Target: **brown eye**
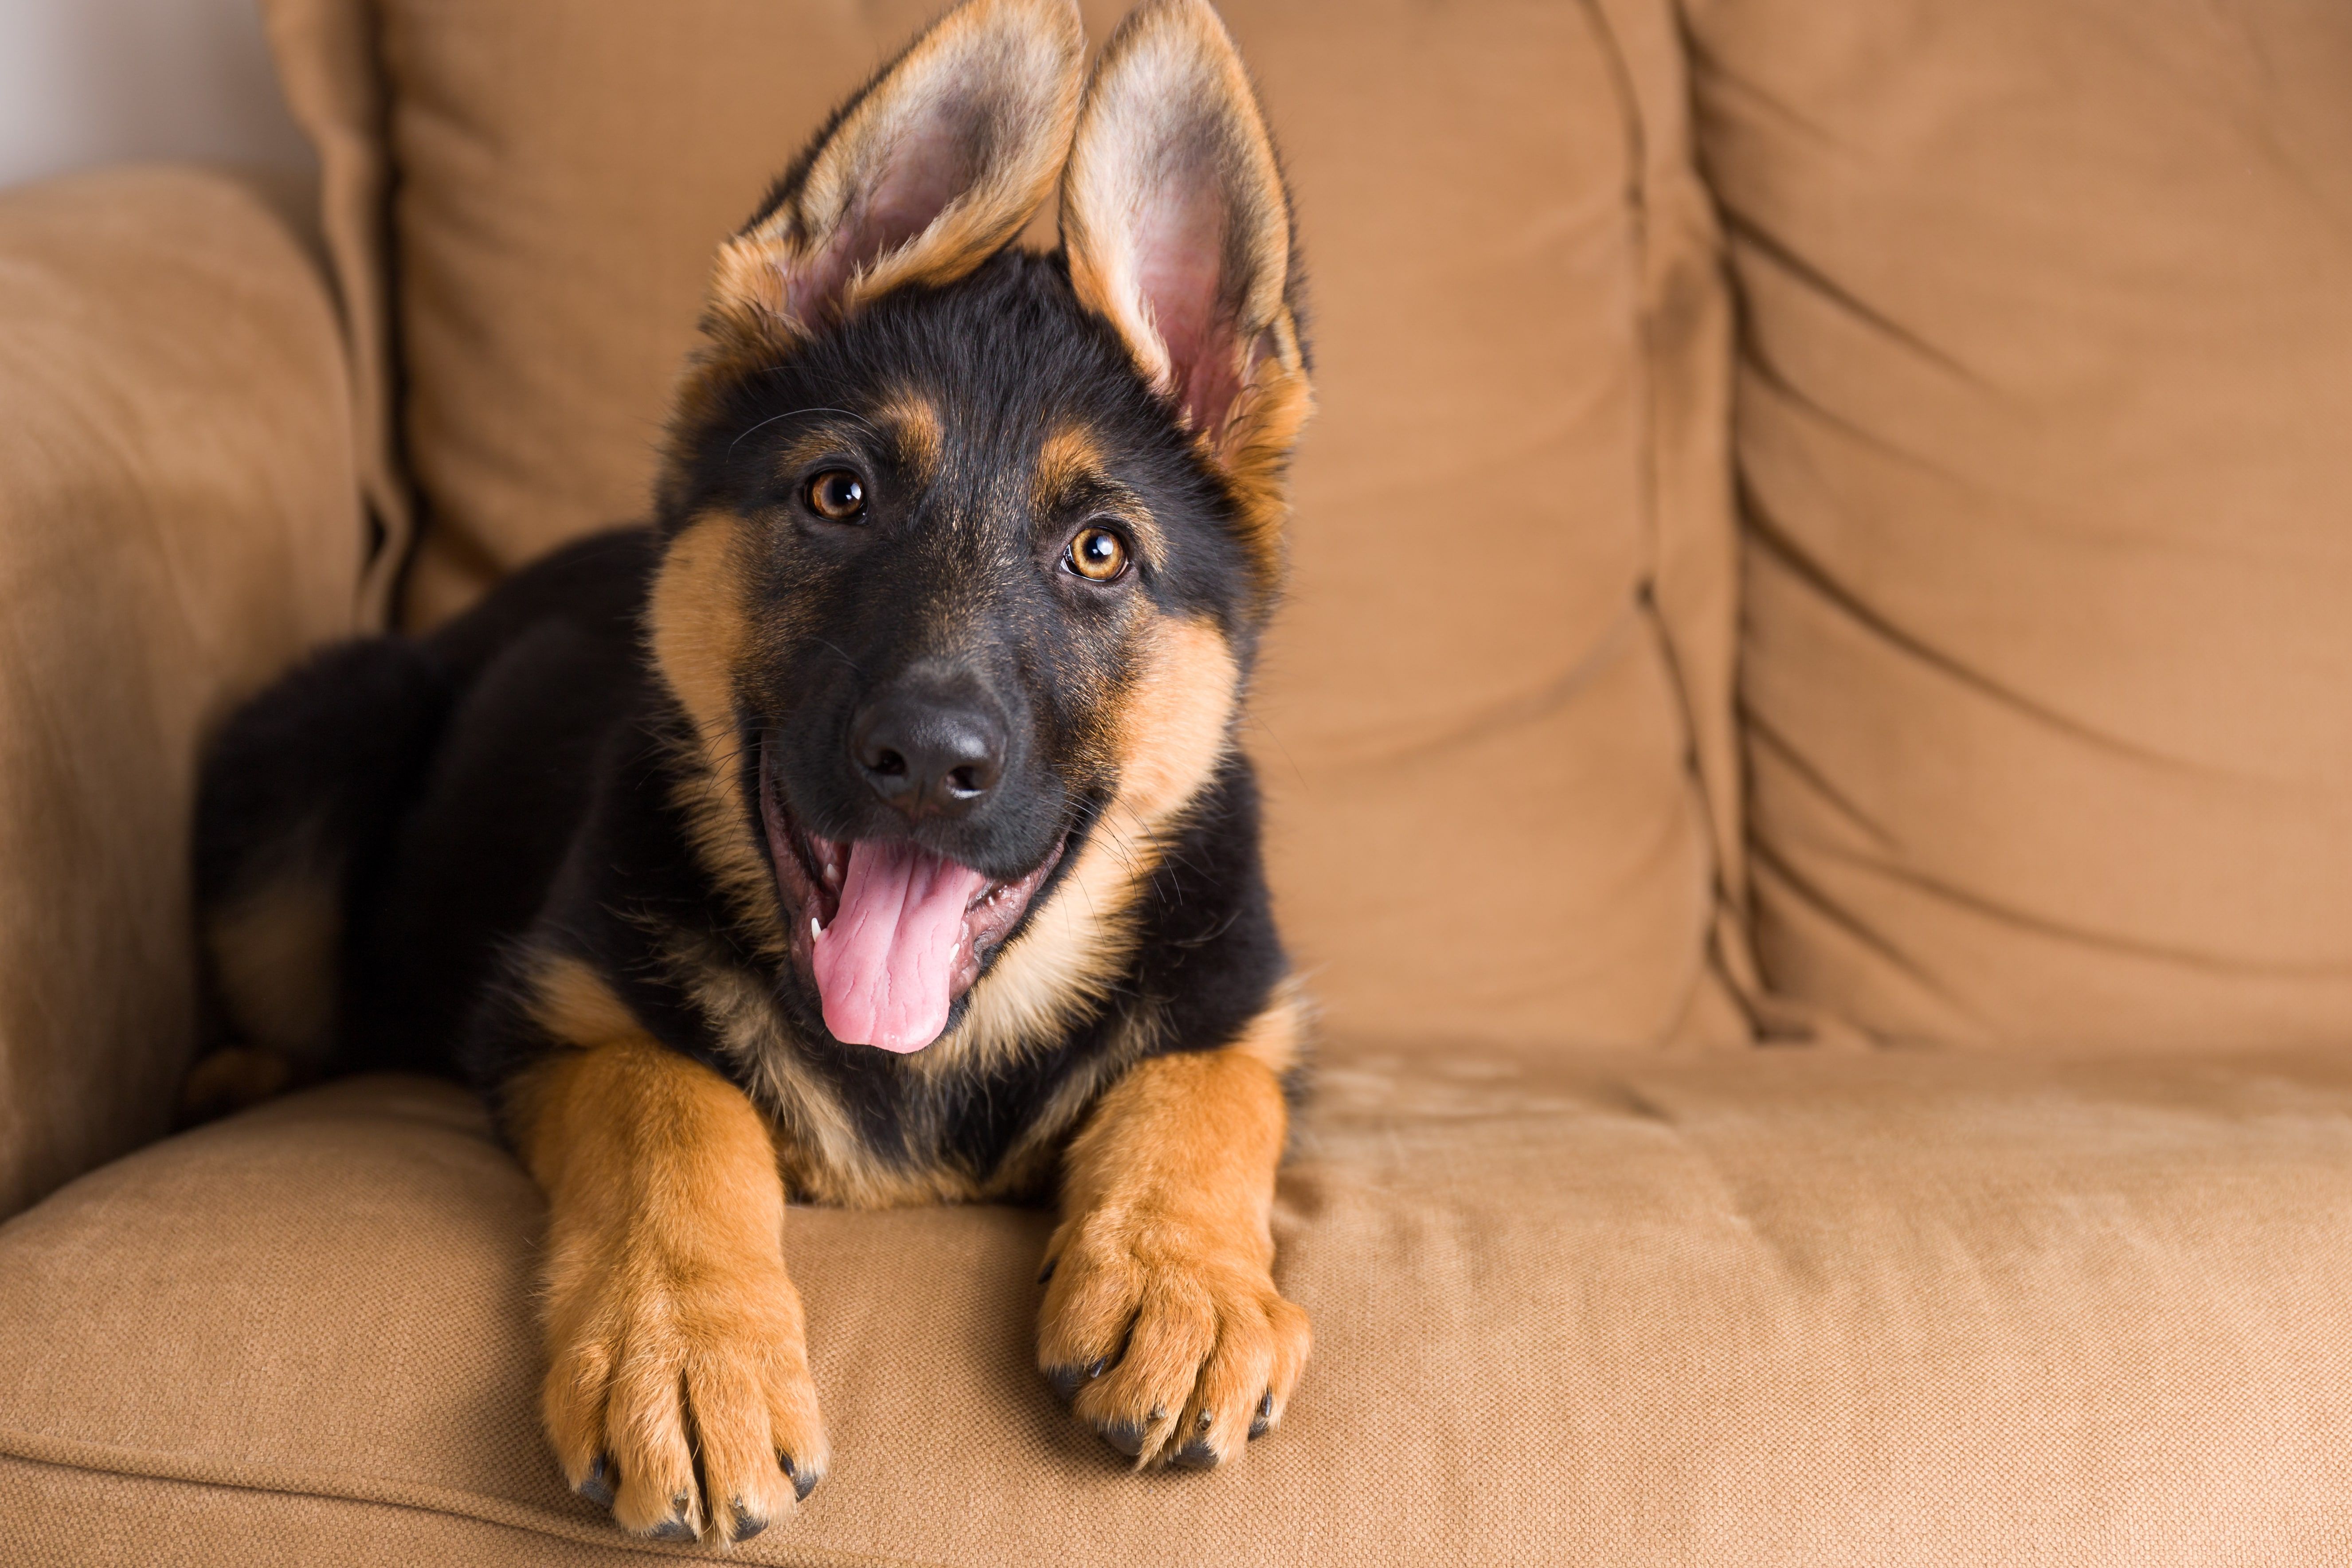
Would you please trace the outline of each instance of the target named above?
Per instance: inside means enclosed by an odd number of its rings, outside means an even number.
[[[854,520],[866,510],[866,499],[862,483],[855,474],[845,469],[831,469],[818,474],[809,481],[806,493],[808,505],[821,516],[832,521],[844,521]]]
[[[1116,533],[1101,527],[1087,527],[1080,531],[1070,543],[1066,557],[1068,567],[1078,574],[1092,581],[1105,583],[1115,580],[1124,573],[1128,563],[1127,547]]]

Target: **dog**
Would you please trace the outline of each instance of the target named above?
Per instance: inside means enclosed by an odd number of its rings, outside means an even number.
[[[428,1067],[468,1075],[546,1196],[544,1428],[567,1481],[640,1537],[741,1542],[796,1509],[829,1462],[784,1244],[787,1200],[866,1206],[1058,1196],[1036,1346],[1039,1370],[1080,1418],[1139,1466],[1214,1467],[1281,1421],[1311,1348],[1307,1320],[1271,1279],[1273,1186],[1304,1070],[1306,1013],[1271,919],[1252,768],[1236,742],[1244,694],[1281,573],[1289,460],[1312,402],[1290,203],[1259,105],[1230,37],[1205,0],[1148,0],[1108,39],[1091,72],[1070,0],[965,0],[841,106],[718,258],[705,316],[666,432],[650,525],[582,541],[520,573],[429,636],[364,638],[320,654],[234,716],[211,746],[199,792],[196,883],[222,1046],[191,1075],[188,1103],[215,1109],[334,1071]],[[1061,248],[1043,256],[1013,243],[1059,186]]]

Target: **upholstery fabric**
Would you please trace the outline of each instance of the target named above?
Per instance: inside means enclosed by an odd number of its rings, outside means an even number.
[[[1748,534],[1741,685],[1752,785],[1757,945],[1773,987],[1844,1015],[1883,1038],[2038,1049],[2066,1041],[2150,1050],[2352,1041],[2352,7],[2263,0],[2212,5],[2184,0],[1694,0],[1690,9],[1704,163],[1723,210],[1746,313],[1735,422]]]
[[[1664,0],[1493,0],[1440,10],[1399,0],[1332,7],[1240,0],[1224,5],[1286,153],[1312,288],[1320,407],[1299,463],[1293,593],[1264,672],[1251,737],[1271,794],[1277,893],[1286,924],[1336,1029],[1437,1037],[1631,1043],[1746,1037],[1707,958],[1738,899],[1737,794],[1729,704],[1734,562],[1725,455],[1730,339],[1711,212],[1691,168],[1680,51]],[[322,155],[339,274],[396,286],[400,436],[428,521],[409,592],[409,618],[430,622],[561,539],[642,513],[668,389],[691,337],[713,251],[833,104],[929,16],[930,0],[847,7],[805,0],[680,0],[657,7],[559,0],[270,0],[282,69]],[[375,251],[387,167],[394,173],[387,256]],[[1087,7],[1098,41],[1125,6]],[[380,66],[373,87],[345,69],[360,55]]]
[[[184,1068],[194,1022],[185,837],[199,729],[312,643],[348,626],[361,532],[353,501],[348,413],[334,311],[294,227],[263,192],[225,173],[128,168],[0,192],[0,1215],[13,1212],[76,1173],[162,1132]]]
[[[2352,1064],[2340,1054],[2161,1061],[1775,1051],[1665,1058],[1337,1051],[1276,1210],[1284,1289],[1316,1315],[1317,1352],[1284,1427],[1221,1472],[1135,1475],[1064,1414],[1031,1366],[1044,1215],[994,1208],[791,1212],[785,1247],[804,1296],[836,1463],[807,1507],[733,1555],[772,1564],[1064,1563],[1792,1564],[2331,1563],[2352,1545]],[[565,1494],[537,1430],[530,1276],[538,1200],[464,1096],[422,1080],[369,1079],[311,1093],[152,1148],[89,1176],[0,1231],[0,1499],[15,1558],[55,1564],[605,1561],[626,1545],[594,1510]]]
[[[324,240],[340,310],[350,391],[354,468],[371,527],[357,616],[360,630],[381,630],[390,619],[394,597],[415,543],[416,504],[399,456],[395,416],[398,349],[388,268],[392,164],[383,138],[386,100],[371,16],[362,0],[278,0],[259,6],[272,47],[280,58],[302,60],[302,69],[280,71],[279,79],[293,115],[313,145],[320,167],[315,226]]]

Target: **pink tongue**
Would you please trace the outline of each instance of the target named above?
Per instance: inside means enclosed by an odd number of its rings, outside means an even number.
[[[982,874],[905,841],[852,843],[836,916],[814,939],[813,964],[826,1026],[837,1039],[903,1053],[919,1050],[938,1038],[947,1023],[955,959],[966,909],[987,883]]]

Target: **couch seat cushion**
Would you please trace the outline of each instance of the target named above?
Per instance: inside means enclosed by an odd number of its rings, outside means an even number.
[[[1029,1365],[1043,1215],[1003,1209],[793,1213],[788,1237],[836,1447],[835,1469],[802,1514],[735,1553],[767,1563],[2095,1563],[2345,1560],[2352,1480],[2352,1058],[2134,1062],[1792,1053],[1553,1062],[1483,1051],[1334,1055],[1278,1212],[1286,1289],[1316,1315],[1318,1352],[1285,1428],[1222,1473],[1133,1475],[1064,1415]],[[531,1266],[540,1205],[465,1096],[425,1081],[378,1078],[318,1090],[155,1147],[84,1179],[0,1230],[0,1509],[12,1552],[47,1563],[598,1562],[646,1552],[564,1490],[535,1430]]]

